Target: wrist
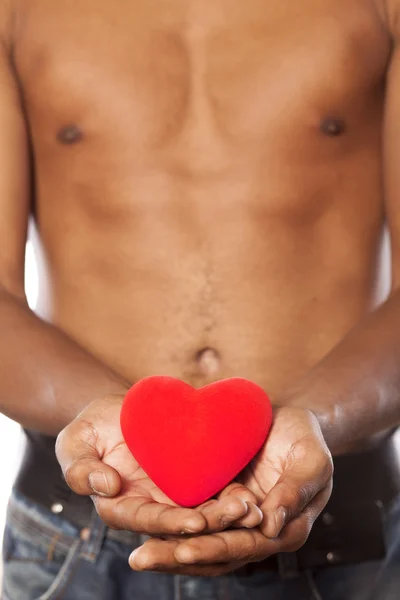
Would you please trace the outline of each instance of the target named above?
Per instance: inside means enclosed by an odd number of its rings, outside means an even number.
[[[342,422],[341,407],[336,404],[327,404],[313,402],[310,398],[310,394],[302,394],[298,392],[287,396],[279,403],[279,407],[285,406],[307,410],[311,412],[317,420],[323,436],[328,447],[332,453],[337,454],[343,442],[343,426],[339,425]]]
[[[92,405],[107,400],[107,404],[117,403],[122,403],[132,384],[122,378],[116,376],[108,379],[104,382],[101,382],[101,386],[94,390],[92,397],[81,405],[68,407],[68,413],[64,415],[62,426],[57,433],[77,418]]]

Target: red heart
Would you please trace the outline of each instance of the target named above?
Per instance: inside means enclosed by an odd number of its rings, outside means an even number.
[[[212,497],[226,486],[252,459],[264,443],[272,422],[272,408],[267,394],[257,385],[243,378],[225,379],[198,389],[172,377],[154,376],[143,379],[134,385],[126,395],[121,412],[121,429],[128,447],[140,465],[157,486],[172,500],[182,506],[195,506]]]

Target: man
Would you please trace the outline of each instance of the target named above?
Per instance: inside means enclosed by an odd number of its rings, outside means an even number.
[[[258,599],[391,600],[398,596],[400,548],[400,479],[392,432],[400,422],[400,291],[400,183],[397,165],[400,149],[399,3],[380,0],[286,2],[100,1],[1,0],[0,117],[0,237],[1,410],[24,426],[28,445],[10,504],[4,546],[4,599],[59,599]],[[174,506],[146,476],[124,445],[118,423],[122,399],[132,383],[152,374],[168,374],[198,387],[233,375],[248,378],[265,388],[276,406],[271,436],[252,464],[214,500],[192,510]],[[27,307],[22,280],[28,216],[34,216],[41,292],[36,316]],[[381,307],[377,306],[377,258],[386,221],[392,240],[392,295]],[[335,487],[327,509],[310,530],[329,499],[332,480],[331,453],[337,457]],[[71,492],[61,477],[53,446],[60,431],[56,451]]]

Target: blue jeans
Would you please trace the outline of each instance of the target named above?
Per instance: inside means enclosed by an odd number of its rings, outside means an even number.
[[[294,579],[282,581],[278,574],[268,572],[249,575],[232,574],[215,578],[197,578],[145,572],[132,572],[127,564],[133,546],[112,539],[112,532],[105,527],[95,513],[87,528],[81,531],[63,519],[15,494],[10,502],[4,540],[3,560],[4,564],[2,600],[244,600],[400,600],[400,498],[396,498],[385,517],[385,523],[388,553],[384,560],[347,566],[333,566],[303,573]]]

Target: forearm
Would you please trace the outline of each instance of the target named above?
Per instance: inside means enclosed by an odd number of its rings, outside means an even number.
[[[286,396],[284,401],[311,409],[318,417],[327,443],[334,454],[338,453],[352,444],[400,423],[400,292],[398,291],[385,303],[350,332],[341,343],[314,368],[304,376]]]
[[[1,291],[0,298],[0,411],[20,423],[25,427],[37,430],[49,435],[56,435],[91,401],[109,394],[125,392],[129,385],[124,379],[92,356],[66,335],[56,328],[40,320],[29,308],[23,300]]]

